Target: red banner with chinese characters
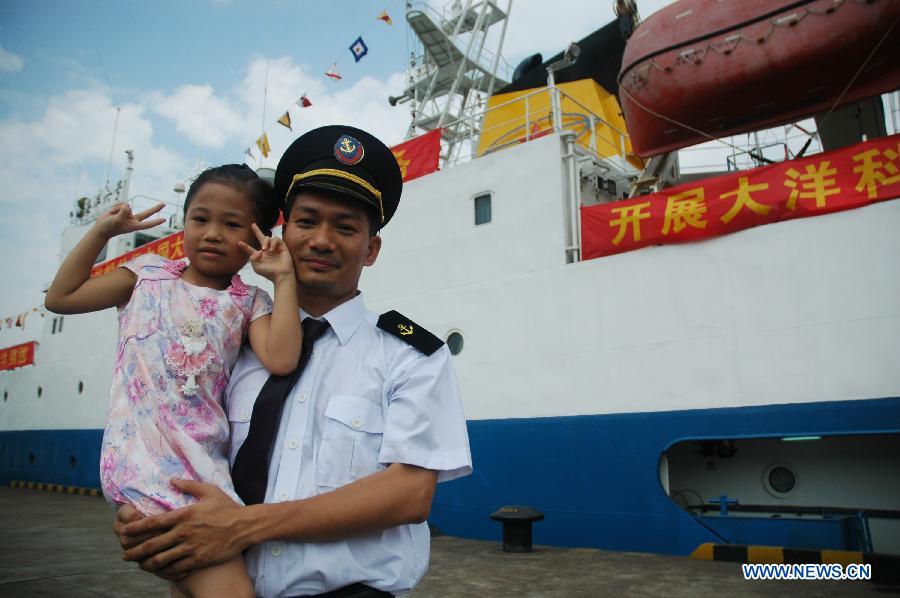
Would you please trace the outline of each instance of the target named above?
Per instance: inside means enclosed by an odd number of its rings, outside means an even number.
[[[590,259],[656,245],[700,240],[756,226],[790,219],[814,216],[860,207],[872,203],[900,197],[900,134],[805,158],[793,160],[677,186],[658,193],[611,203],[582,207],[582,259]]]
[[[406,182],[433,172],[438,169],[440,150],[441,130],[437,129],[390,148],[396,158],[401,170],[402,180]]]
[[[36,341],[29,342],[2,349],[0,349],[0,371],[14,369],[22,366],[34,364],[35,356]]]
[[[98,264],[93,267],[91,273],[91,277],[98,276],[112,271],[138,256],[151,253],[156,253],[168,259],[179,259],[185,257],[183,242],[184,235],[183,231],[180,231],[141,246],[118,257]]]

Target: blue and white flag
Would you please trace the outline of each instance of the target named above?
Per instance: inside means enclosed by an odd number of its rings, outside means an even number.
[[[349,48],[353,55],[356,62],[358,62],[368,53],[368,49],[361,36],[354,41],[354,42]]]

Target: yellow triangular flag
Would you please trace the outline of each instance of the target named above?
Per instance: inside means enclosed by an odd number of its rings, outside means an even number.
[[[288,111],[287,111],[278,119],[278,123],[286,127],[292,131],[291,124],[291,120],[290,115]]]
[[[389,25],[392,25],[392,20],[388,14],[386,10],[383,10],[381,14],[376,18],[385,22]]]
[[[256,144],[264,157],[268,157],[270,150],[269,141],[268,143],[267,135],[264,133],[261,137],[256,140]]]

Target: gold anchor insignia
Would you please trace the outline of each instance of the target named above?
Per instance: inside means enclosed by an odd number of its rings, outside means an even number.
[[[341,141],[341,147],[343,152],[348,153],[353,153],[356,148],[351,142],[348,138],[344,137]]]
[[[406,326],[402,324],[398,324],[398,328],[401,332],[401,335],[408,335],[412,334],[414,330],[412,325]]]

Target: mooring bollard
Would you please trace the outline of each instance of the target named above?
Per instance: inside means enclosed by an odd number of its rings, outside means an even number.
[[[532,525],[534,521],[540,521],[544,519],[544,514],[530,506],[513,505],[511,506],[504,506],[490,515],[490,519],[502,522],[503,530],[503,552],[532,552]]]

